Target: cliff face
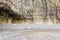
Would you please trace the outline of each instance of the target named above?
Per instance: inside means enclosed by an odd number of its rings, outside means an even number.
[[[17,16],[20,15],[19,17],[21,16],[25,22],[27,22],[32,23],[30,22],[35,23],[49,23],[49,22],[53,23],[57,23],[59,22],[56,22],[60,20],[59,14],[60,16],[59,11],[60,7],[59,9],[60,5],[59,7],[59,1],[57,0],[58,1],[54,0],[16,0],[18,1],[14,0],[2,0],[1,2],[5,3],[6,4],[10,7],[11,7],[11,10],[15,12],[16,12]],[[18,19],[19,19],[20,18],[18,18]],[[14,22],[15,22],[15,21],[14,20]],[[18,23],[18,22],[17,21],[17,23]]]

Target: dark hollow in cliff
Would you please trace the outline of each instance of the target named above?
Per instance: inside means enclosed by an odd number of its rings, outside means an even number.
[[[0,3],[0,16],[7,18],[7,22],[10,17],[12,20],[25,20],[25,17],[21,15],[16,12],[15,12],[11,9],[12,8],[7,5],[3,3]]]

